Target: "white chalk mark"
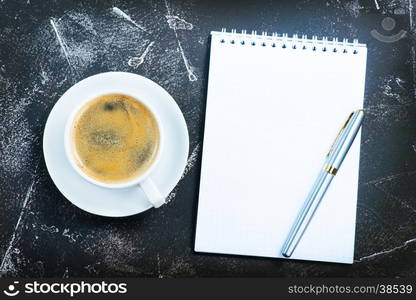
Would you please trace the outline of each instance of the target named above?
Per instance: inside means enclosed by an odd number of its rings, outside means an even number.
[[[403,89],[405,89],[403,85],[404,83],[405,85],[406,81],[401,79],[402,78],[397,77],[396,79],[395,77],[395,81],[398,86]]]
[[[131,57],[128,62],[128,65],[135,68],[139,67],[144,61],[144,59],[150,50],[154,43],[154,41],[152,41],[146,48],[144,52],[138,57]]]
[[[168,15],[166,16],[168,24],[171,29],[178,30],[192,30],[193,28],[193,24],[190,23],[185,20],[180,18],[177,16]]]
[[[162,278],[164,277],[162,273],[161,272],[160,256],[158,252],[157,254],[157,264],[158,274],[158,278]]]
[[[165,203],[168,203],[172,201],[176,196],[176,187],[166,198]]]
[[[54,20],[51,17],[50,22],[55,33],[60,46],[62,50],[69,65],[70,66],[72,67],[72,65],[70,61],[68,52],[66,43],[59,32]]]
[[[72,13],[67,14],[67,18],[68,17],[73,21],[80,25],[81,26],[87,31],[93,35],[95,35],[96,37],[97,33],[95,29],[94,30],[94,25],[90,17],[86,14],[79,13],[75,12],[70,12]]]
[[[100,264],[99,262],[95,264],[89,264],[91,265],[84,266],[84,270],[85,269],[91,274],[98,274],[97,269],[96,271],[95,266]]]
[[[65,279],[69,278],[69,270],[67,266],[66,268],[63,275],[62,276],[63,279]]]
[[[186,69],[187,69],[189,81],[194,82],[192,81],[197,81],[197,77],[194,73],[192,69],[193,69],[185,55],[183,48],[178,38],[177,40],[179,49],[183,59]],[[175,33],[175,34],[177,38],[176,30]]]
[[[12,265],[11,258],[16,239],[18,235],[25,211],[27,206],[35,184],[36,180],[33,180],[26,192],[25,198],[24,199],[22,208],[18,219],[16,224],[11,238],[2,260],[0,267],[0,274],[1,274],[7,271],[6,269]]]
[[[379,256],[387,254],[390,254],[394,252],[402,249],[408,246],[408,245],[416,242],[416,238],[414,238],[406,241],[401,245],[390,249],[384,250],[377,252],[373,253],[373,254],[362,257],[357,260],[356,261],[356,262],[360,262],[368,260],[371,260]]]
[[[70,233],[72,234],[68,233],[71,231],[68,229],[64,229],[62,233],[62,236],[67,237],[69,242],[72,243],[76,242],[78,238],[82,236],[81,234],[77,233]]]
[[[197,144],[189,157],[183,173],[181,177],[181,180],[190,172],[195,165],[197,161],[198,157],[198,153],[200,148],[200,144]]]
[[[117,7],[113,7],[112,10],[112,12],[116,14],[118,16],[126,20],[131,23],[135,26],[141,30],[145,32],[148,32],[144,27],[140,25],[136,22],[127,14],[123,11]]]
[[[377,10],[381,9],[380,8],[379,4],[377,0],[374,0],[375,4]]]
[[[41,83],[44,85],[48,80],[49,82],[49,78],[46,72],[42,69],[41,70],[40,76],[42,77]]]
[[[47,226],[46,224],[42,224],[40,227],[42,231],[48,232],[54,234],[54,233],[58,233],[59,231],[59,230],[56,226],[52,225],[53,226]]]
[[[412,63],[412,68],[413,74],[416,74],[416,54],[415,47],[413,46],[411,47]],[[413,83],[415,97],[416,95],[416,76],[414,76],[414,80],[412,81],[414,81]]]
[[[186,69],[188,73],[188,78],[190,82],[197,81],[197,79],[198,79],[193,70],[193,68],[190,64],[185,54],[181,43],[178,36],[176,27],[174,26],[171,27],[171,22],[168,21],[176,18],[172,15],[168,4],[167,0],[165,0],[165,5],[167,10],[167,14],[166,19],[167,17],[169,27],[173,30],[178,44],[178,48],[180,52],[185,65]],[[191,23],[186,22],[189,24]]]
[[[410,29],[413,33],[413,5],[412,1],[414,0],[409,0],[409,19]]]
[[[197,144],[189,157],[183,173],[178,183],[179,184],[184,178],[194,167],[198,159],[198,153],[200,148],[200,144]],[[168,196],[166,199],[166,203],[168,203],[176,197],[177,186]]]

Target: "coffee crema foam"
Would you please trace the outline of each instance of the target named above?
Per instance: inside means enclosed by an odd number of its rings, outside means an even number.
[[[72,150],[77,165],[87,176],[104,183],[118,183],[127,182],[143,174],[152,164],[157,154],[160,145],[160,135],[157,122],[151,111],[138,100],[130,96],[119,94],[106,94],[91,101],[82,107],[75,117],[71,133]]]

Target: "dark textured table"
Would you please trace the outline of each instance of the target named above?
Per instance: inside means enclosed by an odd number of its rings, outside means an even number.
[[[357,1],[172,1],[92,1],[0,0],[0,275],[5,276],[41,277],[128,276],[170,277],[180,276],[416,276],[416,164],[415,37],[413,29],[416,1]],[[355,264],[346,265],[193,253],[193,248],[208,67],[209,33],[222,27],[262,31],[357,39],[368,44],[368,60],[365,105],[368,114],[363,128],[355,251]],[[47,117],[54,104],[69,87],[85,77],[105,71],[125,71],[143,75],[155,81],[171,93],[185,115],[190,135],[190,156],[185,176],[169,197],[170,202],[161,208],[128,218],[114,219],[95,216],[76,208],[60,194],[47,173],[42,152],[42,134]],[[387,40],[380,41],[372,36],[371,31],[385,35]]]

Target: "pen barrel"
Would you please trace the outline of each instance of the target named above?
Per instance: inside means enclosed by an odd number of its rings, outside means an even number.
[[[343,134],[341,138],[334,149],[332,154],[327,158],[326,165],[330,166],[336,169],[339,169],[347,154],[355,139],[355,138],[359,131],[364,117],[364,112],[361,110],[355,112],[348,125],[345,129]]]
[[[314,185],[308,195],[301,209],[284,245],[282,249],[282,255],[286,257],[290,257],[293,253],[315,213],[322,199],[334,176],[329,174],[325,171],[320,171],[317,179]]]
[[[356,110],[351,116],[336,139],[326,159],[324,167],[320,172],[302,207],[298,216],[291,229],[282,249],[282,255],[289,258],[293,253],[315,213],[331,182],[345,158],[355,138],[358,133],[364,117],[364,110]]]

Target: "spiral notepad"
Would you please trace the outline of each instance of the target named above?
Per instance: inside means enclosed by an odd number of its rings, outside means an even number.
[[[202,252],[273,257],[282,257],[280,253],[281,247],[318,172],[336,134],[350,112],[363,106],[367,49],[365,45],[354,41],[301,36],[240,32],[212,32],[205,127],[195,246],[195,251]],[[358,183],[360,139],[359,134],[356,140],[291,259],[298,259],[348,263],[353,262],[356,206]]]

